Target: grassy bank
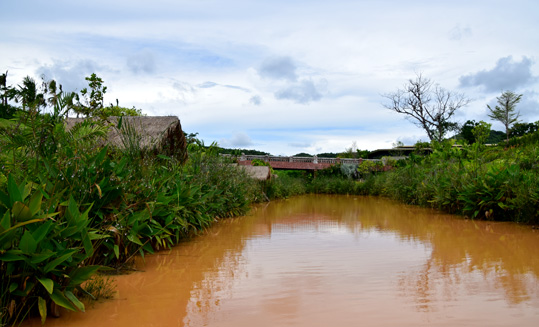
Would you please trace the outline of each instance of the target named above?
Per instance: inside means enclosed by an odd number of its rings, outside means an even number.
[[[539,145],[533,140],[538,136],[533,134],[514,142],[513,146],[495,146],[489,147],[479,144],[475,144],[461,148],[453,148],[448,145],[438,147],[430,156],[410,158],[404,167],[397,168],[389,172],[373,176],[366,181],[365,188],[369,194],[386,196],[407,203],[437,208],[446,212],[460,214],[471,218],[520,222],[534,224],[539,223],[539,173],[537,169],[539,165]]]
[[[87,292],[81,285],[99,270],[122,269],[136,255],[142,255],[173,246],[186,236],[204,229],[217,219],[245,214],[249,209],[250,204],[263,198],[261,185],[246,176],[244,172],[229,165],[215,153],[214,149],[195,142],[188,147],[189,160],[182,164],[173,157],[154,155],[142,146],[139,139],[129,133],[128,125],[119,128],[126,145],[122,150],[102,145],[108,129],[119,126],[108,126],[103,122],[84,122],[67,131],[60,116],[21,111],[11,119],[0,121],[2,132],[0,139],[0,254],[1,301],[0,325],[16,324],[31,313],[40,314],[43,320],[59,307],[75,310],[84,311],[84,304],[78,299]]]
[[[263,184],[265,192],[269,199],[276,199],[311,193],[322,194],[368,194],[364,187],[366,185],[346,173],[350,171],[349,167],[343,168],[339,165],[328,168],[327,170],[318,171],[315,177],[309,173],[298,171],[276,171],[277,177]]]

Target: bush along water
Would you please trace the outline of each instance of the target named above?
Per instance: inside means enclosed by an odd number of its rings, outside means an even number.
[[[262,186],[248,177],[242,170],[235,168],[214,152],[215,145],[207,147],[196,141],[188,147],[189,159],[184,165],[165,155],[153,155],[141,146],[140,139],[129,133],[129,126],[110,126],[99,120],[87,120],[67,130],[60,114],[44,114],[33,111],[19,111],[13,118],[0,120],[0,229],[0,250],[1,300],[0,325],[16,324],[30,314],[40,315],[43,321],[50,315],[56,315],[59,307],[84,312],[84,305],[80,298],[88,293],[84,288],[85,282],[100,270],[125,268],[135,255],[142,255],[173,246],[186,236],[203,230],[217,219],[245,214],[252,203],[263,199]],[[117,128],[129,145],[121,149],[103,146],[109,128]]]
[[[452,213],[460,214],[472,218],[511,221],[535,224],[539,223],[539,173],[537,169],[539,165],[539,144],[533,141],[533,135],[520,142],[521,146],[485,146],[480,142],[461,147],[453,147],[451,141],[433,145],[434,150],[431,155],[422,157],[412,156],[406,161],[406,165],[392,170],[386,173],[372,176],[365,181],[365,190],[370,194],[383,195],[407,203],[433,207]]]

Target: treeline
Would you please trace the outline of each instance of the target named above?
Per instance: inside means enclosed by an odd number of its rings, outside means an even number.
[[[27,76],[23,79],[21,83],[15,86],[8,84],[8,72],[0,74],[0,118],[8,119],[14,116],[16,112],[21,111],[30,112],[36,114],[47,110],[54,115],[66,117],[70,114],[86,117],[95,116],[103,117],[116,116],[139,116],[143,115],[141,110],[134,107],[128,108],[120,106],[117,98],[116,103],[105,106],[104,101],[104,96],[107,92],[107,88],[104,84],[103,79],[94,74],[85,78],[88,83],[88,87],[84,88],[79,92],[63,90],[62,85],[55,80],[48,80],[43,76],[41,82],[37,82],[34,78]]]

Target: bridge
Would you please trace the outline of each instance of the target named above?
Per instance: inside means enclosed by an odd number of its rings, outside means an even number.
[[[240,165],[247,166],[251,166],[253,160],[260,160],[270,164],[273,169],[282,170],[302,170],[313,171],[325,169],[336,164],[349,164],[358,165],[365,160],[374,161],[382,161],[378,159],[364,159],[334,158],[316,157],[318,156],[310,157],[287,157],[281,156],[259,155],[247,155],[243,154],[237,157],[238,163]],[[232,157],[232,155],[221,154],[223,156]]]

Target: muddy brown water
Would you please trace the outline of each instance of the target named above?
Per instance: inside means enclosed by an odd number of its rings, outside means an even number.
[[[313,195],[304,196],[257,206],[249,216],[220,221],[205,233],[166,251],[137,260],[138,272],[115,277],[118,291],[114,299],[88,306],[86,313],[63,312],[61,318],[49,318],[45,326],[358,326],[539,326],[539,232],[528,226],[506,223],[472,221],[426,209],[398,204],[381,198]],[[39,321],[31,321],[27,326],[40,326]]]

